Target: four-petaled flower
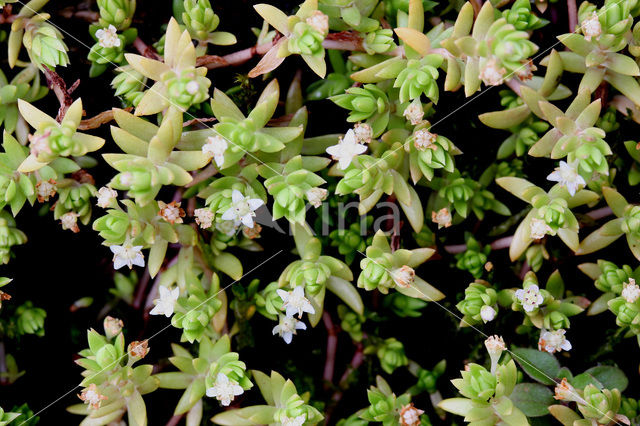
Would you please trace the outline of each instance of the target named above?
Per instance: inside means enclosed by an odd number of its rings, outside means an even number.
[[[171,290],[165,286],[160,286],[159,289],[160,298],[154,300],[155,305],[153,309],[149,312],[152,315],[165,315],[166,317],[170,317],[173,314],[176,301],[179,297],[180,291],[179,287],[176,287]]]
[[[305,311],[310,314],[315,314],[315,310],[309,301],[305,296],[304,287],[302,286],[297,286],[291,291],[286,291],[281,289],[277,289],[277,293],[283,301],[283,309],[285,309],[286,316],[291,317],[297,313],[300,319]]]
[[[310,204],[316,208],[321,207],[322,203],[326,198],[328,194],[327,190],[323,188],[312,188],[306,192],[306,197]]]
[[[366,144],[370,143],[372,139],[373,133],[371,126],[365,123],[356,123],[353,129],[357,142],[362,144]]]
[[[161,201],[158,201],[158,206],[160,209],[159,214],[163,219],[172,224],[177,223],[182,223],[183,221],[182,217],[186,216],[184,210],[180,208],[181,202],[173,201],[167,204]]]
[[[530,234],[532,239],[537,240],[542,239],[544,236],[553,231],[553,230],[544,220],[536,218],[532,218],[530,224]]]
[[[344,138],[340,138],[338,144],[326,148],[326,152],[331,155],[333,159],[338,161],[337,169],[345,170],[357,156],[363,153],[367,150],[367,146],[358,142],[354,131],[350,128],[345,135]]]
[[[628,303],[635,303],[640,297],[640,287],[636,284],[635,279],[629,278],[629,283],[624,283],[621,295]]]
[[[113,260],[115,269],[118,269],[126,265],[131,269],[135,265],[143,267],[145,266],[145,262],[144,257],[141,251],[144,246],[133,246],[130,241],[126,241],[121,245],[111,245],[110,250],[114,253]]]
[[[559,161],[559,167],[555,168],[554,171],[547,176],[547,180],[560,183],[559,184],[567,189],[572,197],[578,190],[586,185],[584,178],[578,174],[577,167],[574,165],[570,165],[564,161]]]
[[[582,22],[581,27],[582,32],[584,36],[585,40],[589,41],[593,38],[598,38],[602,33],[602,27],[597,13],[593,12],[589,17]]]
[[[402,426],[418,426],[421,422],[420,417],[425,411],[418,409],[411,403],[410,404],[403,406],[400,412],[400,421]]]
[[[224,373],[218,373],[216,380],[213,386],[206,389],[206,395],[209,397],[214,397],[224,406],[228,406],[234,400],[236,396],[243,394],[244,390],[239,384],[234,381],[229,379]]]
[[[415,278],[415,270],[407,265],[403,265],[402,267],[392,271],[391,276],[393,280],[397,285],[401,287],[406,288],[410,287],[413,283]]]
[[[47,180],[49,181],[39,181],[36,186],[37,200],[41,203],[48,201],[50,197],[55,196],[57,190],[56,181],[52,179]]]
[[[235,189],[232,192],[232,205],[225,211],[221,217],[222,220],[233,221],[235,228],[241,224],[249,228],[253,228],[254,224],[253,218],[256,216],[255,211],[265,203],[260,199],[252,199],[247,196],[246,198],[239,190]]]
[[[516,298],[518,299],[526,312],[531,312],[543,303],[544,298],[541,294],[538,285],[533,284],[524,289],[518,289],[515,293]]]
[[[565,351],[571,350],[572,346],[570,342],[566,339],[565,335],[566,331],[564,329],[560,329],[555,331],[549,331],[542,329],[538,344],[538,349],[541,351],[545,351],[552,354],[556,352]]]
[[[272,331],[272,335],[278,334],[287,344],[291,343],[293,335],[297,334],[297,330],[306,330],[306,324],[298,320],[291,316],[284,316],[280,315],[279,324],[274,327]]]
[[[100,394],[96,385],[97,384],[90,384],[87,388],[83,389],[82,392],[78,396],[84,403],[89,405],[93,409],[97,409],[100,407],[101,401],[108,398],[104,395]]]
[[[432,211],[432,222],[437,223],[438,225],[438,229],[442,229],[440,228],[444,227],[446,228],[452,225],[452,217],[450,212],[448,208],[444,207],[437,212]]]
[[[486,323],[491,321],[495,318],[496,314],[496,313],[495,309],[491,306],[487,305],[485,305],[481,308],[480,313],[481,319]]]
[[[102,208],[106,208],[110,206],[115,199],[116,199],[118,194],[116,190],[105,186],[98,190],[97,205]]]
[[[207,138],[207,142],[202,146],[202,150],[203,154],[209,158],[213,159],[218,167],[221,167],[224,163],[225,160],[224,155],[228,147],[228,143],[226,139],[219,135],[215,135]]]
[[[120,47],[121,41],[117,34],[117,28],[110,24],[107,28],[102,29],[98,29],[95,34],[98,39],[99,45],[104,48]]]

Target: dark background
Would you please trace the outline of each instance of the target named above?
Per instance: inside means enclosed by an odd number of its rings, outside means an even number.
[[[78,424],[82,418],[65,413],[65,406],[77,403],[81,368],[73,364],[77,352],[86,347],[86,330],[93,327],[102,332],[102,319],[96,316],[110,297],[107,290],[113,286],[111,254],[88,226],[79,234],[63,231],[50,214],[40,216],[37,207],[25,207],[17,219],[18,227],[28,234],[29,243],[14,249],[15,257],[0,273],[15,279],[6,289],[14,298],[7,303],[18,305],[28,300],[47,311],[44,337],[27,336],[6,343],[7,351],[17,357],[19,367],[27,373],[11,386],[0,387],[0,403],[5,410],[26,401],[36,413],[70,390],[70,394],[41,413],[41,424]],[[472,329],[458,329],[457,320],[437,306],[428,305],[420,319],[399,318],[380,306],[378,312],[386,321],[368,325],[368,331],[385,338],[395,337],[404,343],[408,357],[428,369],[445,356],[449,366],[439,385],[444,397],[453,396],[454,390],[447,380],[456,377],[473,349],[485,339]],[[241,349],[241,358],[250,369],[275,370],[295,380],[299,391],[314,390],[313,401],[327,401],[332,394],[321,387],[327,334],[321,322],[315,330],[298,334],[290,346],[271,334],[272,322],[258,318],[251,323],[255,346]],[[602,361],[615,362],[628,373],[631,384],[627,396],[638,396],[637,373],[638,348],[634,338],[619,342],[609,336],[616,328],[613,314],[605,313],[595,319],[582,315],[572,318],[568,335],[574,350],[559,355],[560,362],[578,373]],[[499,143],[509,134],[480,125],[477,114],[500,108],[498,90],[494,89],[475,95],[471,102],[436,127],[435,131],[449,137],[466,154],[456,158],[457,167],[476,179],[494,160]],[[542,284],[553,270],[559,267],[568,289],[594,300],[599,294],[592,282],[575,268],[576,264],[601,258],[636,266],[623,238],[598,255],[577,258],[555,238],[546,243],[554,257],[538,274]],[[58,71],[69,85],[79,78],[82,82],[74,95],[82,97],[87,118],[120,103],[109,86],[112,76],[109,72],[96,79],[88,79],[87,47],[65,33],[72,65]],[[374,383],[375,374],[384,374],[399,395],[416,380],[403,369],[390,377],[382,372],[375,358],[362,365],[356,381],[336,406],[331,423],[367,405],[365,389]],[[236,285],[247,285],[255,277],[265,284],[277,279],[285,265],[297,258],[288,252],[294,241],[267,229],[261,241],[267,249],[256,256],[231,249],[241,258],[246,272],[284,247],[285,251]],[[233,32],[239,38],[236,47],[212,47],[210,53],[223,54],[250,46],[255,42],[249,28],[261,24],[251,5],[258,2],[238,1],[212,1],[221,19],[220,30]],[[469,274],[454,268],[452,255],[426,263],[417,273],[447,294],[443,304],[455,313],[456,296],[473,280]],[[139,1],[134,24],[143,40],[150,44],[163,34],[160,26],[168,21],[172,9],[169,1]],[[310,123],[307,135],[347,131],[346,113],[328,101],[310,102]],[[153,317],[145,324],[141,313],[121,302],[109,314],[124,319],[127,342],[151,336],[169,323],[165,317]],[[457,227],[441,232],[448,244],[464,243],[463,232],[472,230],[481,243],[493,241],[486,233],[505,219],[490,213],[481,223],[473,216]],[[145,397],[151,425],[163,425],[169,419],[182,391],[159,390]],[[499,319],[480,328],[487,334],[501,333],[509,344],[534,347],[538,336],[516,336],[513,330],[523,316],[500,312]],[[532,37],[542,51],[556,43],[555,36],[567,31],[564,3],[551,4],[544,16],[553,22]],[[92,45],[87,22],[56,15],[56,7],[87,5],[58,0],[48,7],[52,22],[87,45]],[[504,249],[489,255],[495,269],[490,281],[500,288],[522,285]],[[149,361],[166,369],[166,357],[170,355],[170,342],[179,342],[180,332],[171,327],[150,341]],[[303,87],[318,79],[297,58],[291,57],[275,73],[283,92],[297,69],[303,69]],[[232,86],[237,75],[248,72],[257,60],[233,69],[221,69],[208,73],[213,85],[224,90]],[[545,177],[554,166],[551,160],[522,157],[530,180],[546,188]],[[335,377],[340,378],[355,349],[346,333],[339,334]],[[444,93],[442,89],[435,122],[467,101],[462,93]],[[608,139],[615,153],[625,152],[621,142],[633,136],[625,122],[621,131]],[[490,189],[516,213],[525,205],[494,185]],[[115,174],[106,166],[90,170],[100,188]],[[36,105],[54,116],[58,106],[52,93]],[[85,295],[95,298],[92,307],[70,312],[72,303]],[[631,202],[637,201],[637,190],[630,191],[620,177],[616,183]],[[327,296],[326,308],[338,324],[335,296]],[[256,388],[244,394],[242,403],[261,403]],[[103,152],[117,152],[104,127],[94,133],[108,138]],[[290,13],[298,1],[268,1]],[[437,420],[425,395],[414,402]],[[412,249],[415,245],[406,226],[403,230],[403,244]],[[578,79],[566,74],[562,82],[575,90]],[[361,291],[367,307],[372,308],[374,294]],[[257,78],[253,83],[257,95],[266,83]],[[430,190],[423,188],[420,193],[426,201]],[[2,69],[12,75],[4,58]],[[211,399],[204,398],[209,408],[215,407]],[[358,256],[352,266],[357,277]],[[584,229],[580,234],[583,239],[592,229]],[[223,286],[232,282],[224,275]],[[103,214],[96,208],[94,218]]]

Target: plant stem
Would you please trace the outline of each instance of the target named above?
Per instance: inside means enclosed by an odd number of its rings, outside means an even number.
[[[77,86],[80,80],[78,80],[72,85],[71,89],[67,89],[67,86],[64,80],[55,72],[46,67],[43,67],[44,73],[48,82],[48,86],[53,90],[59,102],[60,106],[56,120],[56,121],[61,122],[68,109],[73,102],[73,99],[70,94]]]
[[[6,359],[6,351],[4,341],[0,341],[0,374],[5,373],[7,372]],[[7,377],[0,377],[0,385],[6,385],[9,383]]]
[[[150,275],[148,269],[145,269],[144,275],[138,284],[137,289],[136,295],[134,299],[133,304],[134,309],[138,309],[141,307],[144,297],[146,289],[150,280]]]
[[[182,415],[174,415],[166,424],[166,426],[176,426],[181,421],[184,416],[184,414],[180,414]]]
[[[139,37],[134,40],[133,45],[140,54],[148,58],[158,60],[163,59],[158,55],[153,47],[149,46]]]
[[[574,33],[577,28],[578,20],[577,11],[576,0],[567,0],[567,7],[569,23],[569,32]]]
[[[337,328],[334,324],[329,313],[325,310],[323,313],[323,321],[328,333],[326,355],[323,378],[325,382],[325,387],[329,387],[333,383],[333,379],[335,363],[335,359],[337,348]]]
[[[597,209],[596,209],[590,212],[586,213],[586,217],[587,216],[594,220],[602,219],[603,218],[609,216],[613,214],[613,212],[611,208],[607,206],[608,207],[604,207]]]
[[[509,248],[513,239],[513,236],[508,236],[496,240],[489,244],[493,250]],[[451,254],[455,254],[464,252],[467,248],[466,244],[458,244],[456,245],[448,245],[444,247],[447,252]]]

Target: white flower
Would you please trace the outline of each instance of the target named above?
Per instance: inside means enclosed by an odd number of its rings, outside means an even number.
[[[544,299],[540,292],[539,287],[533,284],[524,289],[518,289],[515,293],[516,298],[518,299],[526,312],[531,312],[536,308],[542,303]]]
[[[306,19],[306,23],[312,27],[321,34],[326,35],[329,29],[329,19],[327,15],[318,10],[316,10]]]
[[[239,384],[231,380],[223,373],[218,373],[216,380],[213,386],[206,389],[206,395],[209,397],[215,397],[223,406],[227,406],[234,400],[235,396],[243,394],[244,390]]]
[[[110,206],[113,200],[115,200],[118,194],[114,189],[107,187],[103,187],[98,190],[98,196],[97,205],[102,208],[106,208]]]
[[[79,228],[77,224],[77,219],[79,216],[79,214],[74,212],[67,212],[60,217],[62,229],[66,230],[70,230],[75,233],[79,232]]]
[[[415,278],[415,273],[414,269],[404,264],[402,267],[392,271],[391,277],[396,284],[401,287],[406,288],[410,287],[413,283]]]
[[[154,300],[155,307],[150,311],[150,315],[165,315],[166,317],[170,317],[173,314],[176,301],[179,297],[180,291],[179,287],[176,287],[170,290],[165,286],[160,286],[159,289],[160,298]]]
[[[640,297],[640,287],[638,286],[633,278],[629,278],[629,283],[624,283],[623,288],[621,295],[628,303],[635,303]]]
[[[286,291],[281,289],[277,289],[277,293],[283,301],[283,307],[285,310],[286,316],[291,317],[297,313],[300,319],[305,311],[310,314],[315,314],[315,310],[305,295],[303,286],[297,286],[291,291]]]
[[[568,382],[566,378],[563,378],[561,383],[557,384],[555,388],[555,392],[554,399],[569,402],[573,401],[586,404],[585,400],[580,396],[572,385]]]
[[[499,355],[506,350],[506,346],[504,341],[502,337],[497,335],[493,335],[486,339],[484,343],[487,350],[490,355]]]
[[[327,190],[323,188],[312,188],[306,192],[306,197],[310,204],[317,208],[321,206],[323,201],[325,200],[328,194]]]
[[[338,144],[331,146],[326,149],[326,152],[332,156],[334,160],[338,160],[338,169],[345,170],[358,155],[364,153],[367,149],[366,145],[358,143],[354,132],[351,128],[342,139],[340,139]]]
[[[540,337],[538,344],[538,348],[541,352],[543,350],[551,354],[562,351],[562,350],[567,351],[571,350],[572,346],[570,342],[566,339],[565,335],[566,331],[562,329],[554,331],[549,331],[542,329]]]
[[[485,305],[481,308],[480,315],[482,319],[485,323],[492,321],[495,317],[496,316],[496,312],[494,308],[488,305]]]
[[[141,251],[143,246],[133,246],[130,241],[125,241],[124,245],[114,245],[110,246],[110,250],[114,253],[113,260],[115,269],[119,269],[126,265],[131,269],[135,265],[143,267],[145,266],[144,256]]]
[[[210,228],[212,225],[214,217],[214,213],[208,208],[199,208],[194,211],[195,219],[196,222],[201,228],[206,229]]]
[[[93,409],[97,409],[101,406],[101,401],[108,398],[104,395],[100,394],[95,384],[91,384],[81,392],[78,396],[84,403],[89,405]]]
[[[182,202],[173,201],[168,204],[158,200],[159,214],[163,219],[172,224],[177,223],[181,223],[184,221],[182,219],[185,215],[184,209],[180,208]]]
[[[549,233],[552,232],[552,228],[543,220],[536,218],[532,218],[530,224],[530,230],[531,238],[535,240],[539,240]]]
[[[495,86],[500,85],[504,82],[504,77],[506,70],[500,67],[497,60],[493,58],[487,61],[481,71],[479,77],[483,81],[485,85],[491,86]]]
[[[432,222],[433,222],[438,224],[438,229],[445,227],[445,228],[451,226],[452,222],[452,217],[450,211],[446,208],[441,208],[438,212],[432,211]]]
[[[400,412],[400,422],[402,426],[418,426],[421,422],[420,417],[425,411],[418,409],[411,403],[410,404],[403,406]]]
[[[225,160],[224,155],[228,147],[228,143],[226,139],[219,135],[215,135],[207,138],[207,143],[202,146],[202,151],[204,155],[210,158],[213,158],[217,166],[220,167],[223,165]]]
[[[57,190],[56,181],[52,179],[47,180],[49,181],[39,181],[36,186],[37,199],[40,203],[45,202],[49,200],[49,198],[55,196]]]
[[[113,25],[109,25],[109,27],[104,29],[100,29],[96,31],[95,36],[98,38],[99,44],[102,48],[120,47],[121,41],[117,34],[117,29]]]
[[[560,161],[559,167],[555,168],[553,172],[547,176],[547,180],[558,182],[562,187],[566,187],[571,196],[575,195],[576,191],[586,185],[584,178],[578,174],[577,167],[570,165],[564,161]]]
[[[280,422],[282,426],[301,426],[305,423],[306,419],[306,414],[302,414],[294,418],[291,418],[287,416],[283,416]]]
[[[279,324],[273,328],[272,333],[273,335],[278,334],[287,344],[291,343],[293,335],[297,334],[297,330],[306,330],[306,325],[302,322],[297,320],[291,316],[283,316],[281,315],[279,319]]]
[[[371,142],[373,133],[371,128],[368,124],[364,123],[356,123],[353,130],[358,143],[367,144]]]
[[[412,125],[416,125],[420,124],[423,120],[424,116],[424,112],[422,102],[417,97],[404,109],[403,115]]]
[[[589,17],[582,22],[581,27],[585,40],[589,41],[593,38],[598,38],[602,33],[602,27],[597,13],[593,12]]]
[[[438,148],[434,144],[437,138],[437,135],[432,133],[425,129],[421,129],[413,133],[414,140],[414,144],[415,148],[419,151],[425,151],[428,149],[436,150]]]
[[[232,192],[232,204],[230,208],[224,212],[220,219],[224,220],[233,221],[235,227],[239,226],[241,223],[249,228],[253,228],[254,224],[253,217],[256,216],[255,211],[265,203],[260,199],[251,199],[242,195],[240,191],[235,188]]]

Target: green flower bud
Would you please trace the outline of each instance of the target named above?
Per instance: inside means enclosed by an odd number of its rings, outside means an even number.
[[[206,40],[211,32],[215,31],[219,24],[220,20],[218,16],[214,13],[209,0],[184,0],[184,8],[185,12],[182,13],[182,19],[187,29],[193,38],[199,40]]]
[[[136,4],[136,0],[97,0],[100,14],[99,22],[101,26],[106,27],[109,25],[114,25],[119,31],[126,29],[130,26],[135,10]]]
[[[371,259],[367,257],[361,260],[360,264],[362,271],[358,278],[357,285],[359,287],[370,291],[377,288],[384,294],[388,293],[389,289],[396,285],[388,272],[391,267],[390,261],[386,258]]]
[[[40,68],[46,66],[52,69],[59,65],[62,66],[69,64],[69,59],[67,54],[68,48],[62,40],[62,34],[54,27],[48,23],[31,21],[26,27],[23,39],[23,43],[28,52],[31,61]]]
[[[383,29],[379,28],[372,32],[367,33],[364,37],[363,42],[363,47],[368,55],[380,54],[384,53],[396,47],[393,37],[393,31],[390,29]]]
[[[218,278],[214,274],[213,282],[210,287],[208,293],[203,290],[202,284],[198,282],[190,285],[187,298],[183,297],[179,298],[176,305],[176,312],[171,319],[171,323],[174,327],[183,329],[183,338],[192,343],[195,339],[199,341],[210,327],[213,316],[217,313],[223,303],[216,296],[219,283]]]
[[[325,35],[309,24],[305,22],[298,22],[294,27],[292,33],[287,42],[287,48],[289,52],[297,54],[306,55],[319,56],[324,55],[324,49],[322,45]]]
[[[110,209],[107,214],[95,220],[93,224],[93,229],[99,232],[100,237],[110,244],[115,244],[120,245],[125,241],[129,229],[132,224],[128,214],[120,210]]]
[[[377,355],[380,361],[383,370],[389,374],[392,374],[395,369],[399,367],[406,366],[408,363],[408,359],[405,354],[403,344],[395,338],[387,338],[377,351]]]
[[[324,79],[318,80],[308,85],[306,91],[307,99],[312,101],[317,100],[321,100],[341,94],[344,94],[346,90],[350,88],[352,81],[349,77],[343,74],[335,73],[329,73]]]
[[[361,227],[360,223],[353,223],[346,229],[337,229],[332,231],[329,235],[332,247],[338,247],[338,252],[345,257],[346,263],[350,265],[353,261],[357,252],[362,252],[366,249],[367,243],[361,233]],[[368,225],[372,224],[373,219],[370,215],[367,218]]]
[[[574,151],[569,153],[567,160],[570,164],[578,160],[578,170],[581,175],[590,176],[596,172],[602,174],[608,174],[609,166],[606,156],[611,154],[610,148],[606,142],[602,139],[598,138],[592,141],[585,142]]]
[[[640,331],[640,326],[637,322],[640,311],[640,306],[636,303],[630,303],[621,297],[617,297],[608,302],[609,309],[616,315],[616,324],[621,327],[630,327],[632,332],[637,335]]]
[[[167,72],[162,75],[162,80],[167,87],[167,93],[171,104],[186,110],[192,105],[198,104],[209,98],[208,90],[212,82],[205,76],[201,74],[198,68],[192,67],[181,70],[179,76],[172,72]]]
[[[590,384],[585,387],[583,395],[584,403],[579,402],[577,407],[585,418],[596,420],[600,424],[608,424],[615,421],[615,417],[620,407],[621,401],[621,395],[618,389],[609,390],[605,389],[599,390],[594,384]]]
[[[16,316],[16,321],[17,329],[19,334],[34,334],[40,337],[44,335],[44,321],[46,317],[46,313],[43,309],[34,307],[31,301],[28,301],[18,307],[15,314]]]
[[[621,228],[624,233],[629,234],[640,235],[640,206],[632,206],[625,214],[623,222]]]
[[[92,62],[102,65],[113,63],[121,63],[124,59],[124,36],[118,36],[121,41],[119,45],[110,47],[104,47],[99,43],[97,43],[92,46],[88,55],[88,59]]]
[[[506,109],[510,109],[515,108],[524,104],[524,101],[514,92],[510,90],[500,90],[499,94],[501,98],[500,104]]]
[[[363,333],[361,328],[364,321],[364,318],[359,315],[344,305],[338,305],[338,313],[341,320],[341,327],[344,331],[348,332],[351,338],[355,341],[360,342],[363,337]]]
[[[509,24],[513,25],[516,29],[522,31],[538,29],[547,24],[547,22],[539,18],[531,12],[531,6],[529,0],[516,0],[511,8],[503,11],[503,16]]]
[[[385,306],[390,308],[397,315],[401,317],[419,317],[423,314],[419,311],[426,306],[427,302],[422,300],[404,295],[400,293],[394,293],[384,298],[384,303]]]
[[[393,87],[400,89],[399,95],[399,99],[401,103],[407,102],[411,100],[419,98],[423,93],[436,104],[439,97],[437,82],[439,74],[437,68],[441,66],[444,58],[438,54],[430,54],[419,60],[415,59],[409,60],[406,66],[398,75],[395,80]]]
[[[454,151],[455,147],[449,139],[443,136],[434,134],[423,128],[416,130],[413,134],[405,143],[405,150],[410,153],[411,160],[412,176],[416,173],[421,174],[429,180],[433,178],[435,169],[443,169],[449,172],[453,172],[455,168],[452,152]],[[414,176],[414,183],[416,181]]]
[[[630,266],[624,265],[619,269],[614,263],[604,260],[598,260],[598,266],[602,272],[595,282],[595,287],[604,292],[613,292],[619,295],[623,288],[624,283],[628,283],[629,279],[633,277],[633,272]]]
[[[550,258],[543,244],[535,244],[530,246],[525,253],[527,263],[531,268],[534,272],[538,272],[544,262],[544,260]]]
[[[23,232],[16,228],[16,223],[12,216],[4,211],[0,211],[0,259],[4,265],[9,262],[11,254],[11,248],[16,245],[24,244],[27,240],[27,236]]]
[[[504,161],[497,164],[496,173],[496,178],[508,176],[519,177],[523,176],[522,170],[523,164],[522,160],[516,158],[508,162]]]
[[[496,388],[496,377],[484,368],[484,367],[474,363],[471,363],[466,366],[465,370],[461,372],[462,379],[455,379],[452,381],[454,385],[460,392],[464,396],[476,402],[485,402],[494,395]]]
[[[636,417],[640,414],[639,409],[639,404],[638,400],[631,398],[626,397],[622,397],[621,404],[619,411],[619,413],[625,416],[630,419],[634,419]]]
[[[363,121],[371,117],[375,114],[382,113],[388,109],[389,105],[389,101],[387,95],[374,84],[366,84],[361,87],[353,87],[346,90],[346,93],[334,96],[330,98],[337,105],[351,111],[346,121],[353,122],[358,122]]]
[[[548,204],[541,206],[538,210],[538,217],[542,220],[556,232],[559,229],[565,227],[567,215],[571,214],[570,210],[568,209],[566,200],[560,198],[556,198],[551,200]]]
[[[603,129],[606,133],[610,133],[616,131],[620,127],[620,123],[618,122],[616,117],[617,113],[616,109],[613,107],[609,107],[598,119],[596,123],[597,127]]]
[[[497,292],[492,288],[482,284],[479,282],[472,282],[465,290],[465,298],[456,305],[456,307],[464,316],[463,320],[471,325],[481,323],[479,322],[484,321],[482,317],[482,311],[483,307],[488,306],[495,309],[497,301]]]
[[[115,95],[123,98],[127,104],[136,106],[144,95],[144,91],[146,86],[146,77],[134,69],[129,64],[116,69],[117,74],[111,82],[111,86],[115,91]]]
[[[501,64],[506,69],[507,74],[512,73],[519,74],[523,72],[523,64],[527,64],[528,60],[538,49],[536,45],[528,39],[528,34],[523,31],[519,31],[505,21],[498,20],[490,28],[487,37],[491,41],[490,46],[491,52],[499,59]]]
[[[484,267],[487,261],[487,255],[482,252],[475,251],[471,250],[467,250],[464,252],[456,255],[457,262],[456,263],[456,267],[461,270],[465,270],[471,273],[475,277],[473,278],[478,278],[482,276],[484,272]]]
[[[66,212],[73,211],[80,215],[81,219],[90,217],[92,206],[92,198],[98,192],[92,183],[85,183],[79,182],[73,179],[65,179],[58,184],[58,192],[59,196],[54,211],[56,219]],[[93,178],[88,175],[88,179],[92,182]]]
[[[267,317],[276,320],[278,315],[282,310],[283,301],[281,297],[277,294],[278,284],[277,282],[272,282],[260,292],[256,294],[255,301],[258,311]]]
[[[544,329],[554,330],[567,329],[571,325],[567,315],[559,311],[553,311],[546,314],[543,319]]]

